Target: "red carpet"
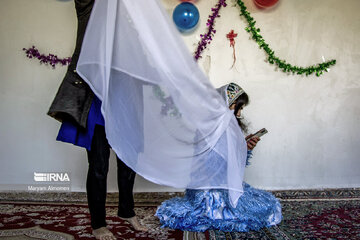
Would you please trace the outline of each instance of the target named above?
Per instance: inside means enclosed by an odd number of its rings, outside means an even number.
[[[91,236],[91,231],[88,208],[86,204],[53,204],[31,203],[0,203],[0,239],[7,239],[3,237],[17,236],[15,235],[25,234],[27,238],[10,238],[13,239],[45,239],[49,240],[56,239],[70,239],[55,233],[65,233],[73,236],[73,239],[96,239]],[[154,215],[157,207],[136,207],[135,210],[140,219],[141,223],[146,225],[151,230],[147,233],[134,231],[128,223],[116,217],[117,207],[110,205],[107,209],[107,219],[108,227],[118,239],[154,239],[158,240],[167,239],[183,239],[183,232],[160,228],[158,220]],[[37,226],[48,231],[35,231],[33,227],[30,232],[27,228]],[[2,231],[6,229],[17,229],[17,231]],[[50,230],[54,233],[52,236]]]
[[[160,228],[158,219],[154,215],[157,205],[166,198],[160,194],[148,196],[143,194],[137,196],[138,204],[135,210],[140,219],[141,223],[150,228],[150,233],[144,233],[133,231],[129,224],[116,217],[117,209],[116,204],[107,207],[107,221],[110,229],[118,239],[154,239],[161,240],[170,239],[201,240],[205,239],[216,240],[259,239],[285,240],[296,239],[322,239],[355,240],[360,239],[360,189],[337,189],[333,190],[299,190],[274,192],[281,201],[284,219],[279,225],[266,229],[244,233],[233,232],[229,233],[213,230],[202,233],[183,232]],[[0,239],[13,240],[60,240],[83,239],[92,239],[87,203],[82,202],[75,204],[62,203],[50,204],[28,202],[24,203],[13,202],[12,199],[24,199],[23,197],[9,194],[3,194],[0,204]],[[73,202],[86,199],[78,196],[67,196],[45,197],[32,194],[32,198],[39,197],[36,199],[68,200]],[[116,200],[119,196],[115,196],[109,200]],[[153,207],[139,207],[144,205]]]

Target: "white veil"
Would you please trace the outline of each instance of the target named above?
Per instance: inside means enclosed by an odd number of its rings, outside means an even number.
[[[215,89],[200,69],[183,42],[180,35],[158,0],[100,0],[95,2],[85,35],[77,68],[78,73],[82,76],[102,102],[102,113],[104,117],[107,138],[112,148],[125,163],[143,177],[155,183],[180,188],[206,189],[211,188],[222,188],[230,190],[230,201],[235,205],[242,192],[242,182],[246,159],[246,142],[234,116],[219,93]]]

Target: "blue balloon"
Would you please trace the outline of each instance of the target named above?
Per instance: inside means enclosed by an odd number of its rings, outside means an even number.
[[[177,27],[181,32],[189,32],[194,29],[197,25],[199,21],[199,12],[197,8],[194,4],[187,2],[183,2],[176,7],[173,12],[173,20]]]

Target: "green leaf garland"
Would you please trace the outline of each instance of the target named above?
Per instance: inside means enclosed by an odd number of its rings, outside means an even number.
[[[281,59],[276,56],[274,50],[271,49],[260,34],[260,29],[255,26],[256,21],[251,16],[242,0],[237,0],[237,4],[239,5],[241,13],[240,16],[243,16],[247,20],[248,26],[244,29],[252,35],[252,39],[256,41],[260,48],[261,48],[265,51],[267,55],[267,59],[270,64],[276,64],[284,72],[291,72],[295,74],[301,75],[306,74],[306,76],[310,75],[315,73],[318,78],[324,71],[327,72],[329,67],[336,64],[336,60],[335,59],[307,67],[301,67],[292,65]]]

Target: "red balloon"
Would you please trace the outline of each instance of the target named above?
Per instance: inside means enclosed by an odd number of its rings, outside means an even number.
[[[259,8],[268,8],[273,6],[279,1],[277,0],[254,0],[255,5]]]

